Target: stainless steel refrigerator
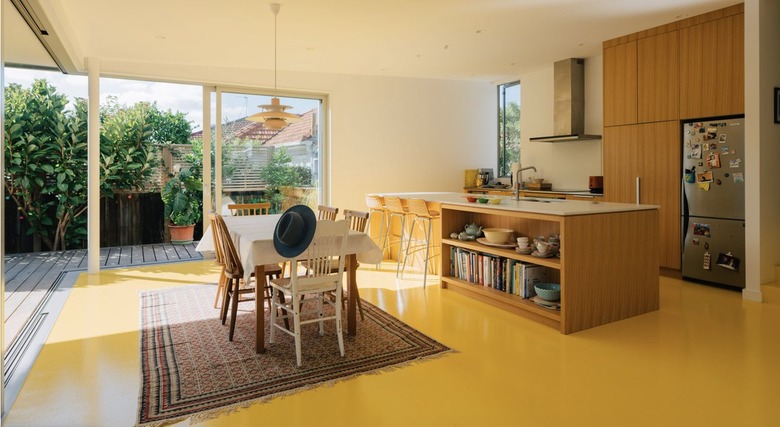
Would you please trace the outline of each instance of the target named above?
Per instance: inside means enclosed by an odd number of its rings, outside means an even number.
[[[744,118],[731,116],[727,118],[708,118],[682,123],[682,150],[683,168],[682,191],[682,275],[687,278],[737,288],[745,288],[745,237]]]

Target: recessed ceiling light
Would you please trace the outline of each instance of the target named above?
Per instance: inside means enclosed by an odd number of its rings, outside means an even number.
[[[587,46],[588,43],[586,42],[581,42],[583,43],[579,43],[578,46],[578,47],[582,47]]]
[[[307,51],[313,51],[316,49],[313,47],[308,47],[304,49]]]
[[[443,48],[445,50],[447,50],[449,47],[449,45],[444,45]]]
[[[155,36],[155,39],[162,40],[166,40],[167,38],[167,37],[162,35],[159,35]]]
[[[484,33],[484,30],[480,29],[478,30],[476,30],[477,35],[478,34],[480,34]]]

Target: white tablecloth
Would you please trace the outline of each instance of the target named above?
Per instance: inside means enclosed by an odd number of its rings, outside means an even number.
[[[289,260],[276,252],[273,243],[273,235],[276,224],[281,216],[279,213],[275,215],[243,216],[222,216],[230,232],[244,268],[245,280],[248,280],[255,266],[281,262]],[[347,247],[347,254],[356,254],[359,262],[370,264],[376,264],[382,260],[382,252],[376,244],[367,234],[354,231],[350,231]],[[202,238],[196,248],[198,252],[214,251],[213,234],[209,226],[205,231]]]

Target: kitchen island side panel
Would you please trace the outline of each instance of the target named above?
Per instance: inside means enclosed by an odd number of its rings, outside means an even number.
[[[658,210],[640,211],[566,217],[561,226],[562,262],[565,266],[561,271],[561,282],[565,284],[561,303],[566,307],[562,318],[564,333],[569,333],[643,314],[659,309],[659,259]]]

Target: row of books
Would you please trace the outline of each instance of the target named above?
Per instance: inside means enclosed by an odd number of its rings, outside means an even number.
[[[534,289],[534,284],[548,281],[549,270],[547,267],[506,258],[492,254],[473,251],[453,246],[450,250],[450,275],[454,277],[468,282],[502,291],[525,298],[530,298],[536,295]]]

